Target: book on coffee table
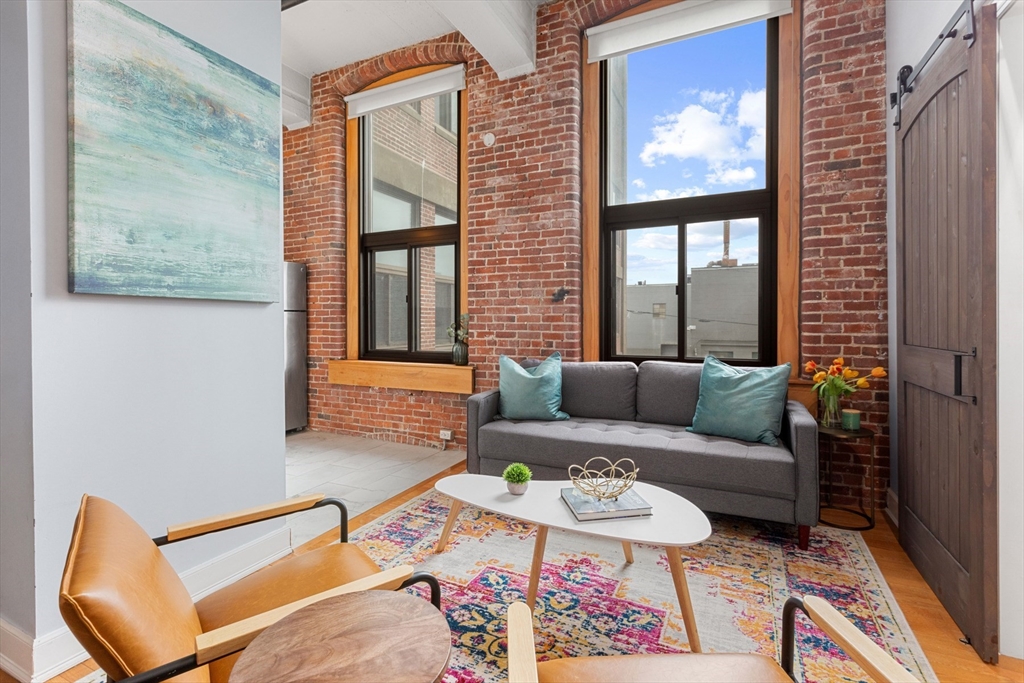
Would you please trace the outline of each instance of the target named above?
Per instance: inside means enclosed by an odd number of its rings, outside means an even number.
[[[652,506],[631,488],[616,499],[607,499],[603,500],[583,493],[574,487],[561,488],[561,498],[572,512],[578,521],[588,521],[635,517],[644,517],[652,515]]]

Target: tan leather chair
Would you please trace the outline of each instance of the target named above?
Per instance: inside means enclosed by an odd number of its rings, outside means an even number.
[[[815,596],[789,599],[784,607],[781,664],[762,654],[697,653],[601,656],[553,659],[537,663],[535,659],[532,610],[523,602],[512,603],[508,610],[508,641],[509,683],[619,683],[626,681],[673,683],[792,683],[796,610],[803,611],[879,683],[919,683],[917,679],[824,600]]]
[[[383,571],[358,547],[347,543],[347,511],[342,502],[315,494],[171,527],[165,537],[151,539],[129,515],[108,500],[86,495],[82,498],[62,579],[59,600],[62,616],[76,638],[112,680],[158,681],[177,676],[177,681],[226,681],[240,651],[264,629],[299,608],[333,595],[368,589],[394,590],[420,581],[430,585],[433,605],[440,607],[439,585],[434,577],[403,566]],[[193,604],[187,589],[157,546],[326,505],[337,506],[341,514],[341,542],[299,555],[293,555],[219,590]]]

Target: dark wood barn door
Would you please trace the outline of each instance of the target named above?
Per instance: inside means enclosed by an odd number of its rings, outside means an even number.
[[[975,18],[975,40],[972,45],[960,35],[946,40],[903,100],[902,125],[897,134],[897,184],[898,334],[899,532],[901,544],[983,660],[994,661],[997,655],[995,424],[996,257],[995,190],[995,7],[989,4]]]

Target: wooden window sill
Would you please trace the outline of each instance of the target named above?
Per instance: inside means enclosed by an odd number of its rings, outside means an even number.
[[[462,394],[472,394],[474,390],[475,370],[474,366],[460,366],[445,364],[358,360],[331,360],[328,364],[328,383],[335,384],[357,386],[365,386]]]

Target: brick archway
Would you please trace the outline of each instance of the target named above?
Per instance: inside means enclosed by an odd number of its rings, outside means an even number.
[[[348,67],[335,71],[331,86],[335,91],[343,97],[359,91],[382,78],[413,68],[438,64],[467,63],[475,54],[468,42],[458,33],[452,33],[445,36],[356,63]]]

